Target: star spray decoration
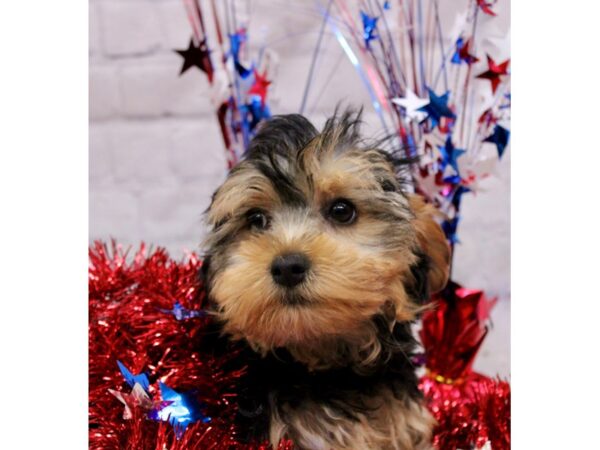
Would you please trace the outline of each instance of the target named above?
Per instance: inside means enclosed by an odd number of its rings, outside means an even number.
[[[248,58],[248,45],[251,37],[248,32],[247,20],[238,20],[239,10],[236,14],[234,2],[229,1],[223,2],[223,8],[209,8],[212,14],[211,21],[216,25],[210,34],[205,25],[202,4],[195,0],[183,0],[193,33],[187,50],[175,50],[183,59],[180,76],[195,66],[204,73],[211,88],[211,98],[225,147],[227,158],[228,168],[232,168],[244,154],[260,123],[271,116],[268,100],[268,88],[272,81],[269,75],[277,69],[272,50],[263,46],[255,57]],[[224,12],[225,20],[221,17]]]
[[[482,190],[481,182],[491,175],[508,150],[510,131],[510,59],[500,57],[508,53],[507,40],[497,34],[492,22],[503,12],[499,2],[484,0],[471,1],[465,11],[457,11],[455,24],[451,27],[443,26],[437,3],[411,0],[397,4],[395,8],[374,9],[366,15],[362,11],[352,19],[350,10],[342,0],[335,2],[340,12],[331,22],[332,33],[340,32],[335,23],[341,23],[350,32],[347,40],[337,39],[363,82],[384,130],[397,137],[397,156],[403,158],[418,157],[411,170],[415,190],[441,211],[441,226],[452,249],[460,243],[461,206],[466,195],[476,194]],[[508,450],[510,446],[510,385],[504,381],[487,377],[472,371],[472,365],[489,328],[489,314],[496,300],[489,300],[482,291],[466,289],[451,280],[446,289],[432,297],[434,306],[424,314],[421,336],[425,352],[426,375],[422,378],[420,387],[437,422],[434,432],[434,444],[437,449],[479,449]],[[372,38],[377,22],[379,26],[376,47]],[[444,42],[454,43],[449,49],[444,48]],[[372,21],[377,13],[379,21]]]
[[[384,131],[396,137],[398,145],[394,156],[412,159],[411,173],[416,191],[438,208],[443,216],[441,225],[452,248],[460,243],[461,206],[465,194],[476,194],[482,190],[481,183],[508,152],[510,129],[510,63],[502,36],[494,35],[488,28],[503,11],[501,3],[493,0],[471,1],[450,29],[442,23],[437,2],[406,1],[362,2],[359,9],[341,0],[332,0],[327,10],[318,10],[323,16],[323,29],[329,29],[366,89]],[[433,437],[437,448],[490,448],[503,450],[510,448],[510,386],[505,382],[476,374],[471,366],[486,333],[492,304],[481,291],[467,290],[453,282],[434,298],[439,307],[431,309],[424,318],[424,341],[427,373],[420,386],[438,423]],[[170,298],[148,313],[158,321],[132,330],[139,330],[147,349],[157,349],[150,337],[155,325],[161,334],[154,343],[170,357],[155,356],[151,361],[135,362],[134,367],[148,369],[149,380],[159,380],[146,391],[136,382],[130,393],[119,391],[121,404],[141,402],[146,406],[130,408],[133,424],[138,410],[155,418],[149,423],[171,426],[174,438],[172,450],[178,450],[209,441],[214,448],[246,448],[228,445],[232,440],[226,420],[228,411],[216,407],[231,401],[226,389],[211,389],[211,377],[206,377],[207,363],[200,372],[196,362],[210,360],[210,356],[196,354],[183,338],[170,340],[163,327],[189,335],[191,322],[208,320],[201,306]],[[261,122],[271,117],[269,104],[276,65],[263,45],[256,56],[250,55],[250,28],[229,0],[211,11],[216,33],[209,36],[204,26],[200,2],[184,0],[198,49],[183,51],[185,72],[195,66],[206,74],[227,153],[229,169],[239,161]],[[101,440],[122,433],[122,412],[106,421],[99,413],[109,409],[95,408],[94,421],[103,431]],[[106,331],[103,303],[98,302],[99,319],[93,329],[98,333]],[[135,448],[147,448],[137,427],[129,437]],[[148,439],[148,448],[163,448],[164,433],[154,440]],[[94,374],[106,395],[106,370]],[[127,300],[139,307],[137,293],[123,294]],[[323,62],[325,53],[316,43],[315,59]],[[113,269],[97,274],[105,284]],[[216,369],[217,379],[233,380]],[[204,57],[214,62],[211,76]],[[305,96],[310,93],[311,75],[305,89]],[[177,356],[167,371],[163,365]],[[231,20],[222,20],[223,9]],[[189,401],[185,393],[195,391]],[[184,426],[185,432],[175,430]]]
[[[499,59],[495,53],[505,54],[508,50],[507,41],[502,35],[498,35],[493,23],[499,13],[504,13],[499,4],[491,0],[470,2],[466,9],[456,11],[456,20],[453,26],[444,25],[436,2],[423,2],[416,0],[380,7],[374,6],[354,12],[344,1],[334,0],[336,14],[327,22],[348,58],[356,69],[370,97],[383,129],[397,139],[397,157],[417,159],[411,168],[415,190],[440,209],[446,217],[444,221],[449,243],[459,243],[460,208],[464,194],[475,194],[482,189],[482,181],[492,175],[493,166],[504,156],[509,144],[510,98],[509,59]],[[492,144],[496,146],[496,159],[487,151]],[[444,42],[454,43],[449,49],[443,47]],[[349,32],[340,37],[341,29]]]

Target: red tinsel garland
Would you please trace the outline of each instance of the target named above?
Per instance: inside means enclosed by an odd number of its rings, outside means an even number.
[[[422,378],[419,387],[424,394],[429,407],[438,423],[434,431],[434,445],[439,449],[459,449],[481,448],[489,441],[493,450],[510,450],[510,387],[507,382],[493,379],[473,372],[463,382],[454,384],[447,384],[426,376]]]
[[[196,351],[203,327],[210,318],[202,318],[180,321],[160,309],[170,310],[177,301],[188,309],[198,310],[203,307],[204,293],[198,277],[201,262],[192,255],[186,263],[175,263],[162,248],[147,256],[143,244],[138,252],[128,258],[114,242],[110,252],[104,244],[97,243],[90,251],[89,292],[89,436],[91,449],[168,449],[172,450],[215,449],[267,449],[266,445],[241,445],[236,440],[233,425],[235,402],[231,391],[241,373],[227,373],[220,370],[225,361],[216,360],[208,354],[200,354]],[[132,408],[133,416],[131,420],[123,420],[124,406],[107,390],[112,389],[130,391],[117,367],[117,360],[121,361],[134,373],[145,372],[154,384],[150,386],[150,393],[156,392],[156,382],[161,381],[178,390],[197,390],[200,401],[207,405],[206,413],[213,419],[209,424],[199,423],[191,424],[178,441],[170,424],[145,419],[139,408]],[[292,447],[288,443],[282,443],[281,449]]]
[[[197,351],[210,317],[196,317],[182,321],[167,313],[177,302],[187,309],[197,311],[204,307],[205,295],[198,274],[202,262],[192,254],[186,262],[174,262],[162,248],[149,254],[144,245],[134,254],[128,254],[113,242],[110,249],[99,241],[90,250],[89,289],[89,435],[90,449],[154,449],[158,450],[231,449],[265,450],[270,448],[266,443],[244,444],[237,441],[233,426],[236,407],[234,387],[242,373],[222,370],[226,361]],[[506,384],[473,374],[461,384],[448,385],[427,377],[422,380],[421,387],[439,424],[435,431],[435,445],[442,450],[450,450],[466,443],[479,445],[487,440],[491,440],[493,450],[509,448],[510,387]],[[118,390],[127,396],[132,390],[124,381],[117,365],[118,359],[134,373],[146,372],[150,380],[150,395],[157,396],[157,385],[160,381],[179,391],[193,391],[199,401],[206,405],[206,413],[212,420],[208,423],[197,422],[190,425],[178,440],[170,424],[147,419],[144,410],[131,406],[131,419],[124,419],[124,406],[109,390]],[[280,442],[279,450],[290,450],[294,447],[290,441]],[[228,358],[237,357],[234,352]]]

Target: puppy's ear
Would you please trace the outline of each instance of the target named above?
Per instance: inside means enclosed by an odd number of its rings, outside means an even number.
[[[433,206],[426,203],[421,196],[415,195],[409,195],[409,204],[415,216],[412,222],[416,231],[418,243],[422,252],[428,256],[430,264],[428,276],[428,283],[430,292],[434,293],[444,288],[448,280],[450,265],[450,248],[446,240],[445,235],[439,224],[435,220],[435,216],[440,214]]]

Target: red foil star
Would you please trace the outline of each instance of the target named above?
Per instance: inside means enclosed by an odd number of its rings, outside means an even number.
[[[477,4],[482,11],[483,12],[488,15],[492,16],[496,16],[495,12],[491,10],[491,6],[492,6],[496,3],[494,2],[488,2],[484,0],[477,0]]]
[[[488,70],[476,76],[476,78],[484,79],[488,79],[491,83],[492,91],[494,94],[498,86],[501,82],[501,75],[507,75],[507,69],[511,59],[508,59],[502,63],[498,64],[488,55],[487,57],[488,63]]]
[[[472,43],[472,39],[470,39],[466,41],[466,43],[459,49],[458,54],[460,59],[470,65],[479,61],[479,59],[473,55],[469,53],[470,47]]]
[[[254,71],[255,81],[249,90],[247,95],[256,95],[260,97],[261,101],[261,105],[263,106],[265,105],[268,86],[271,84],[271,81],[267,80],[266,75],[266,70],[261,76],[255,69]]]
[[[479,124],[484,124],[489,127],[493,124],[497,123],[498,119],[494,114],[491,108],[489,108],[483,112],[479,118],[478,121]]]

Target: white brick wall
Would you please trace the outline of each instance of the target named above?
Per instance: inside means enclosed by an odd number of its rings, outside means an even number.
[[[224,178],[226,169],[221,138],[211,104],[208,84],[202,74],[194,69],[178,78],[181,60],[171,49],[187,47],[190,31],[182,1],[176,0],[90,0],[90,240],[114,237],[125,243],[137,243],[142,240],[167,247],[174,255],[181,255],[184,249],[196,249],[204,233],[201,216],[213,191]],[[464,213],[460,228],[461,243],[457,248],[455,278],[471,287],[485,288],[490,294],[508,296],[510,291],[510,229],[509,214],[510,154],[498,166],[498,178],[486,182],[487,192],[464,197]],[[255,44],[264,36],[280,57],[279,70],[271,90],[271,107],[274,112],[295,112],[299,106],[319,23],[311,2],[274,0],[254,0],[251,31]],[[309,105],[318,107],[310,117],[319,125],[340,99],[357,104],[369,104],[367,96],[355,71],[345,58],[340,58],[340,48],[329,35],[323,42],[329,65],[319,65]],[[335,77],[323,91],[321,84],[335,64]],[[371,115],[367,117],[371,132],[379,132],[377,119]],[[205,18],[211,29],[210,15]]]

